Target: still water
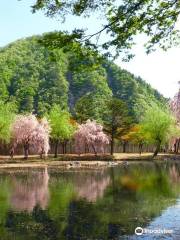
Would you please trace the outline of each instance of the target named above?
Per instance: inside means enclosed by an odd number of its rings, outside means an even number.
[[[12,170],[0,171],[0,240],[62,240],[66,239],[71,240],[138,239],[180,239],[180,163],[132,163],[126,166],[115,167],[102,170],[94,170],[62,171],[55,169],[35,169]],[[135,228],[140,227],[149,231],[139,236],[135,234]]]

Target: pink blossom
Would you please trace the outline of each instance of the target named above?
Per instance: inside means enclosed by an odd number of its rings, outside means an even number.
[[[177,126],[180,126],[180,88],[179,91],[170,102],[170,109],[172,112],[176,120]],[[179,145],[180,141],[180,138],[178,137],[174,137],[170,140],[169,145],[169,147],[172,151],[177,152],[178,152]]]
[[[103,132],[103,127],[99,124],[96,123],[96,121],[87,120],[87,122],[78,126],[78,130],[75,133],[75,137],[74,135],[75,140],[75,144],[76,152],[80,153],[78,154],[85,152],[92,152],[92,150],[95,154],[99,152],[102,153],[104,153],[104,149],[105,145],[109,144],[109,140],[106,134],[104,133]]]
[[[42,155],[44,153],[46,157],[50,147],[49,146],[49,140],[50,128],[47,119],[43,119],[39,121],[37,119],[35,115],[31,114],[29,115],[19,115],[17,116],[15,121],[12,126],[12,135],[14,148],[19,144],[23,145],[25,153],[25,156],[27,159],[28,155],[29,147],[32,146],[36,151],[38,153]]]
[[[180,123],[180,89],[179,91],[170,102],[170,108],[174,115],[178,123]]]

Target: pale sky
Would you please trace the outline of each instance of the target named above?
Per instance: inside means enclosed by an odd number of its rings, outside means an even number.
[[[34,34],[39,34],[50,31],[67,29],[67,28],[71,29],[76,26],[83,26],[87,26],[90,30],[91,33],[97,30],[97,19],[92,20],[85,20],[81,21],[77,19],[73,20],[71,19],[63,25],[56,19],[50,19],[45,17],[43,13],[32,14],[30,10],[30,6],[35,1],[31,0],[20,0],[22,1],[14,0],[9,1],[5,0],[1,0],[0,5],[0,47],[2,47],[9,43],[18,39],[23,38],[30,36]],[[165,52],[159,50],[149,55],[146,55],[144,50],[140,43],[135,48],[136,55],[134,59],[127,63],[122,63],[120,59],[116,60],[117,64],[138,76],[142,77],[145,81],[149,83],[166,97],[172,97],[176,93],[178,89],[178,85],[177,83],[180,79],[180,68],[179,64],[180,52],[180,48],[173,48]]]
[[[167,97],[173,97],[178,90],[179,86],[178,85],[178,81],[180,81],[180,48],[172,48],[165,52],[161,50],[157,50],[157,51],[148,55],[145,52],[142,46],[138,46],[136,50],[136,56],[130,62],[126,63],[122,63],[120,59],[116,60],[117,64],[138,76],[142,77],[147,82],[151,84],[151,86],[159,90],[160,93]]]

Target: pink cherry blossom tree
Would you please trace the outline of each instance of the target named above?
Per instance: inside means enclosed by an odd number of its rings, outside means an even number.
[[[180,89],[179,91],[170,102],[170,108],[174,115],[178,123],[180,123]]]
[[[48,152],[50,149],[49,141],[49,137],[51,130],[49,123],[46,118],[44,118],[40,120],[39,121],[37,125],[32,134],[32,143],[33,147],[38,154],[39,152],[41,159],[43,155],[43,153],[46,158],[48,154]]]
[[[94,152],[95,154],[100,153],[104,153],[104,149],[107,144],[109,144],[109,140],[107,135],[104,133],[103,132],[103,127],[99,124],[96,123],[96,121],[87,120],[87,122],[78,126],[78,130],[76,131],[74,136],[75,142],[75,148],[76,152],[80,154],[84,152]]]
[[[38,121],[35,115],[31,114],[28,115],[18,115],[12,125],[12,129],[13,149],[15,149],[19,144],[23,145],[24,151],[24,158],[27,159],[29,154],[29,148],[32,147],[42,156],[43,152],[46,156],[49,150],[49,138],[50,128],[47,120],[45,119]]]
[[[170,102],[170,109],[174,116],[176,120],[177,126],[180,127],[180,88],[178,92]],[[180,137],[174,136],[176,137],[173,137],[169,143],[169,148],[173,151],[177,153],[179,152],[180,142]]]

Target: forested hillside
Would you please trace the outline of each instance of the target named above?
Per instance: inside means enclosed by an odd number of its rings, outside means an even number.
[[[163,103],[167,100],[161,94],[140,78],[135,77],[135,76],[112,63],[106,62],[90,71],[85,68],[77,71],[79,62],[77,56],[72,53],[65,53],[61,50],[48,50],[37,42],[37,37],[29,38],[17,41],[5,47],[0,49],[0,99],[3,101],[14,102],[17,107],[18,112],[33,112],[39,115],[42,115],[49,111],[54,104],[58,104],[61,108],[65,109],[69,108],[73,115],[80,118],[93,118],[99,121],[103,112],[104,102],[113,95],[118,98],[126,101],[128,105],[131,115],[138,119],[140,112],[143,108],[142,106],[155,102],[159,104]]]

